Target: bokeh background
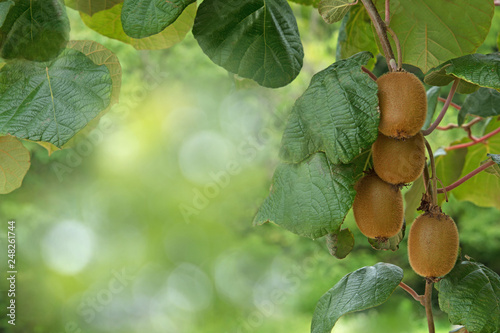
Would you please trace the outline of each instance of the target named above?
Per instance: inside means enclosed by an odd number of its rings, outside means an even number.
[[[280,138],[288,114],[295,100],[306,88],[313,74],[334,63],[339,24],[327,25],[312,8],[291,4],[297,18],[305,52],[304,68],[298,78],[287,87],[271,90],[233,76],[215,65],[204,55],[191,34],[181,43],[165,51],[136,51],[132,47],[99,35],[84,26],[77,12],[68,9],[72,26],[72,39],[90,39],[100,42],[118,55],[123,69],[122,99],[89,135],[79,137],[75,148],[56,152],[49,157],[46,150],[36,144],[27,144],[32,153],[32,166],[21,188],[0,198],[1,267],[5,267],[7,220],[16,220],[17,306],[16,327],[8,326],[6,316],[0,322],[1,332],[96,332],[143,332],[298,333],[308,332],[316,301],[343,276],[356,269],[382,261],[397,264],[405,270],[404,282],[423,294],[424,281],[412,272],[407,261],[406,239],[398,252],[376,252],[357,230],[351,213],[344,222],[355,234],[355,248],[345,260],[337,260],[329,254],[324,239],[311,240],[294,235],[274,225],[253,227],[251,222],[259,206],[267,196],[273,171],[277,164]],[[457,201],[452,196],[442,209],[454,218],[460,229],[462,252],[500,272],[500,211]],[[332,332],[428,332],[424,308],[399,288],[386,303],[379,307],[343,317]],[[433,133],[432,145],[436,148],[466,135],[463,130]],[[485,53],[496,51],[500,17],[497,9],[491,34],[479,51]],[[451,328],[445,314],[438,311],[435,299],[437,332],[448,332]],[[7,307],[6,280],[0,282],[2,308]],[[456,110],[450,109],[444,123],[456,122]],[[386,70],[382,63],[373,70],[378,75]]]

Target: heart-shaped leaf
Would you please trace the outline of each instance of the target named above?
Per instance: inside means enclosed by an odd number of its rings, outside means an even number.
[[[185,8],[197,0],[173,0],[169,1],[161,0],[125,0],[121,12],[121,19],[124,32],[129,36],[133,38],[142,38],[151,36],[159,33],[175,21],[181,15]]]
[[[469,332],[480,333],[485,333],[498,332],[500,328],[500,277],[493,271],[482,264],[476,262],[464,261],[455,266],[453,270],[437,283],[436,287],[439,291],[439,303],[441,310],[447,313],[452,324],[465,326]]]
[[[105,65],[99,66],[80,52],[66,48],[56,60],[44,63],[30,62],[21,60],[9,62],[0,71],[0,133],[8,133],[18,137],[36,141],[43,141],[52,143],[59,148],[63,145],[110,104],[112,89],[112,81],[109,71]]]
[[[369,148],[376,139],[378,134],[379,115],[378,110],[377,84],[360,69],[373,56],[367,52],[362,52],[348,59],[339,61],[313,76],[310,85],[301,97],[295,103],[283,134],[280,156],[284,161],[298,163],[317,151],[323,151],[332,163],[348,163],[364,149]]]
[[[286,0],[250,0],[242,1],[212,0],[204,0],[199,8],[193,29],[193,33],[201,48],[213,62],[229,71],[242,77],[251,79],[263,86],[275,88],[287,85],[294,80],[301,70],[304,56],[302,45],[295,17],[289,5]]]
[[[45,0],[41,1],[23,0],[18,0],[12,8],[10,8],[0,29],[0,43],[1,47],[0,56],[5,59],[25,59],[35,61],[47,61],[57,57],[64,48],[69,38],[70,25],[66,12],[66,8],[63,1],[59,0]]]
[[[364,267],[346,275],[340,281],[321,297],[314,312],[311,328],[311,333],[330,333],[339,318],[344,315],[349,313],[363,310],[377,306],[385,302],[392,294],[402,280],[403,276],[403,271],[400,267],[386,263],[378,263],[373,266]]]
[[[29,152],[17,138],[10,136],[0,136],[0,194],[4,194],[9,193],[20,187],[25,176],[30,166],[30,156]]]

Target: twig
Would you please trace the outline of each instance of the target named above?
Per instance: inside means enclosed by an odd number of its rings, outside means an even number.
[[[451,102],[450,105],[451,106],[458,110],[461,110],[461,106],[453,102]],[[444,102],[447,100],[441,97],[438,97],[438,100],[442,102]]]
[[[416,301],[420,302],[421,305],[425,306],[424,300],[424,296],[423,295],[419,295],[410,287],[404,283],[402,282],[400,282],[399,286],[404,290],[410,294]]]
[[[437,207],[437,193],[438,195],[437,188],[437,179],[435,163],[433,152],[431,147],[429,143],[426,139],[424,139],[426,148],[429,156],[431,167],[432,175],[433,176],[429,179],[432,180],[432,204]]]
[[[393,30],[387,26],[387,30],[393,39],[396,45],[397,57],[398,58],[397,69],[400,70],[402,69],[402,53],[401,46],[399,40],[397,36]]]
[[[474,141],[465,143],[452,146],[445,148],[445,151],[447,151],[464,148],[472,146],[482,142],[499,133],[500,133],[500,127],[482,137],[478,138],[473,138],[475,139]]]
[[[394,55],[389,41],[387,37],[386,26],[385,22],[381,18],[375,6],[371,0],[361,0],[370,18],[373,23],[379,39],[381,44],[384,55],[386,59],[387,64],[389,64],[391,59],[394,59]]]
[[[386,0],[385,3],[385,22],[386,26],[389,26],[390,22],[390,0]]]
[[[434,130],[439,124],[443,118],[450,104],[457,87],[459,83],[459,79],[455,79],[449,93],[447,98],[441,111],[434,123],[427,129],[426,130],[422,130],[422,135],[426,136],[432,133]]]
[[[473,120],[466,124],[464,124],[460,126],[456,124],[449,124],[446,126],[440,127],[442,126],[438,126],[436,129],[445,131],[448,130],[457,128],[461,128],[466,130],[473,126],[475,124],[479,122],[483,119],[482,117],[478,116],[479,117],[475,117]]]
[[[435,329],[432,311],[432,290],[433,282],[429,279],[426,280],[425,293],[425,306],[428,324],[429,333],[435,333]]]
[[[362,71],[368,74],[373,81],[377,81],[377,77],[367,68],[365,66],[361,66]]]
[[[457,187],[477,174],[486,169],[496,164],[494,161],[489,161],[487,162],[460,179],[450,185],[449,185],[444,188],[440,188],[436,191],[439,193],[444,193],[449,191]]]

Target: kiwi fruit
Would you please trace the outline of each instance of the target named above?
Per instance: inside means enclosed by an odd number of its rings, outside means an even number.
[[[398,187],[385,182],[379,178],[376,173],[371,173],[366,175],[357,182],[355,186],[356,194],[353,205],[353,211],[356,223],[361,232],[367,237],[380,240],[384,240],[395,235],[401,230],[403,223],[403,200],[401,192]]]
[[[421,82],[414,74],[406,72],[391,72],[381,76],[377,79],[380,116],[379,131],[387,136],[397,138],[406,138],[411,137],[418,133],[422,127],[425,121],[427,113],[427,100],[425,88]]]
[[[454,266],[457,258],[459,245],[459,237],[456,225],[452,218],[442,213],[428,213],[423,214],[416,218],[411,227],[408,238],[408,255],[410,264],[413,270],[421,276],[428,278],[434,278],[443,276],[450,272]]]
[[[389,183],[397,185],[410,183],[416,180],[422,172],[425,165],[425,146],[424,137],[420,131],[416,135],[407,139],[394,139],[379,133],[378,137],[372,147],[372,154],[374,169],[378,176],[383,180]]]

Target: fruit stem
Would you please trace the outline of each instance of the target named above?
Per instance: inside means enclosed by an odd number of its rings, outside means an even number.
[[[380,16],[375,6],[371,0],[361,0],[374,26],[381,44],[383,52],[390,70],[393,70],[391,66],[389,66],[390,60],[394,58],[394,54],[387,36],[386,24],[385,23]]]
[[[454,81],[447,98],[441,111],[437,118],[428,129],[424,130],[422,130],[422,135],[426,136],[432,133],[434,130],[439,124],[443,118],[450,104],[454,94],[460,81],[459,80],[458,78],[454,80]]]
[[[432,199],[432,204],[437,207],[437,193],[438,195],[437,186],[437,179],[435,162],[433,152],[431,147],[428,141],[425,138],[424,142],[425,140],[426,149],[427,149],[430,161],[432,174],[431,181],[432,179],[432,191],[431,195]]]
[[[428,279],[427,278],[426,282],[424,300],[425,298],[425,306],[428,324],[429,333],[435,333],[435,328],[433,319],[432,306],[432,290],[433,284],[432,280]]]
[[[401,46],[399,40],[397,36],[393,30],[387,26],[386,28],[387,30],[390,34],[394,41],[396,45],[397,56],[398,60],[397,66],[398,70],[401,70],[402,68],[402,55]]]
[[[377,81],[377,77],[367,68],[365,66],[361,66],[362,71],[368,74],[372,80],[376,82]]]
[[[423,178],[425,189],[425,193],[429,193],[429,184],[430,186],[429,180],[430,176],[429,175],[429,171],[427,163],[426,162],[424,167],[423,174]]]
[[[423,295],[419,295],[409,286],[402,282],[400,282],[399,286],[404,290],[410,294],[416,301],[420,302],[421,305],[425,306],[424,300],[424,296]]]
[[[477,174],[486,169],[497,163],[493,161],[488,161],[488,162],[482,165],[465,176],[450,185],[446,186],[446,187],[438,189],[437,192],[440,193],[444,193],[449,191],[457,187]]]
[[[444,149],[447,151],[464,148],[480,143],[499,133],[500,133],[500,127],[498,128],[484,136],[479,138],[473,138],[476,139],[471,142],[469,142],[448,147]]]

